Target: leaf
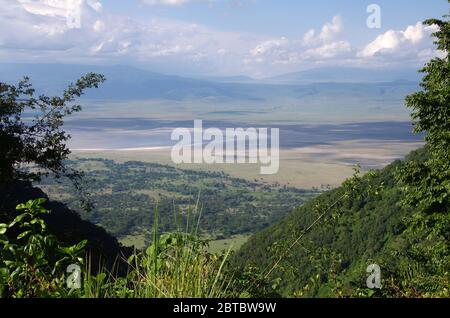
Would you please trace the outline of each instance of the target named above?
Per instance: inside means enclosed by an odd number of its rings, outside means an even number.
[[[26,231],[17,236],[18,241],[19,240],[25,237],[33,231],[29,230],[27,231]]]
[[[16,206],[16,210],[22,210],[27,208],[28,207],[24,204],[19,204]]]
[[[155,253],[154,252],[155,249],[153,245],[150,245],[146,250],[146,255],[151,256]]]
[[[36,205],[40,205],[46,202],[47,200],[44,198],[40,198],[36,200],[35,201]]]
[[[7,224],[1,223],[0,226],[0,234],[5,234],[7,230],[8,226]]]
[[[0,277],[6,277],[6,279],[9,275],[9,269],[4,267],[2,268],[0,268]]]
[[[370,299],[376,292],[377,291],[372,290],[368,290],[367,295]]]
[[[101,273],[97,275],[96,279],[98,283],[102,283],[106,278],[106,274],[105,273]]]
[[[28,213],[24,213],[18,216],[9,224],[9,228],[11,228],[16,225],[16,224],[21,222],[25,217],[29,216],[29,214]]]
[[[81,251],[86,246],[88,242],[87,240],[84,240],[80,242],[76,245],[76,249],[77,251]]]

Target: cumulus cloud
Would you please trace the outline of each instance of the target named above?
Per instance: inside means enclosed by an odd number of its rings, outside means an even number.
[[[91,64],[101,63],[126,64],[132,62],[161,72],[230,75],[241,73],[256,76],[267,76],[276,73],[287,72],[318,64],[322,65],[353,64],[368,66],[393,63],[418,62],[424,61],[437,54],[433,47],[430,35],[435,28],[418,23],[407,27],[403,30],[388,30],[363,47],[356,48],[345,38],[344,21],[340,16],[335,16],[319,28],[310,30],[296,37],[272,37],[242,32],[229,32],[217,30],[197,24],[165,19],[138,20],[122,15],[113,15],[106,13],[100,0],[0,0],[0,57],[1,61],[22,62],[73,62]],[[80,11],[81,23],[79,28],[71,28],[66,21],[73,13],[74,6]],[[187,3],[188,0],[157,0],[171,5]]]
[[[250,50],[250,58],[246,58],[246,63],[262,63],[266,61],[266,57],[268,56],[272,59],[278,56],[279,58],[286,54],[289,44],[288,38],[283,37],[282,38],[272,39],[261,42],[257,46]]]
[[[0,33],[0,60],[12,62],[55,62],[95,64],[100,63],[125,64],[132,63],[163,72],[178,73],[216,73],[231,74],[241,67],[241,57],[263,38],[250,34],[218,31],[197,24],[165,19],[136,20],[125,16],[104,14],[100,1],[80,1],[81,22],[79,28],[71,28],[67,23],[68,14],[61,1],[53,2],[49,0],[0,0],[0,5],[6,9],[0,12],[0,30],[8,30]]]
[[[388,56],[400,58],[409,57],[413,58],[416,57],[428,57],[429,54],[434,54],[431,49],[431,34],[436,31],[436,27],[425,25],[421,22],[418,22],[414,25],[410,25],[404,30],[389,30],[384,33],[379,35],[375,40],[366,45],[363,49],[359,51],[358,56],[364,58],[378,57],[379,58]]]
[[[277,65],[300,65],[303,63],[309,63],[317,61],[321,61],[334,58],[348,54],[352,52],[351,44],[347,41],[339,40],[339,37],[343,30],[343,24],[341,16],[334,16],[330,22],[326,22],[318,33],[315,29],[311,29],[304,34],[300,40],[290,40],[284,37],[266,40],[260,43],[250,51],[248,56],[244,60],[245,64],[258,63],[271,63]]]
[[[327,23],[323,26],[320,34],[319,37],[323,42],[329,42],[335,39],[336,35],[337,35],[342,32],[343,28],[342,18],[338,15],[338,16],[333,17],[332,21],[328,23]]]
[[[316,57],[324,59],[333,58],[339,56],[345,55],[346,53],[350,53],[352,50],[351,44],[347,41],[338,41],[326,44],[325,44],[312,49],[306,50],[305,55],[311,58]]]
[[[324,24],[319,33],[315,29],[311,29],[304,34],[302,39],[305,46],[316,46],[321,45],[328,44],[336,40],[342,32],[344,28],[343,23],[341,16],[338,15],[333,17],[331,21]]]
[[[353,65],[370,67],[383,66],[418,66],[433,57],[441,55],[433,47],[432,33],[436,31],[436,26],[428,26],[418,22],[414,25],[407,26],[404,30],[389,30],[379,35],[374,40],[360,48],[354,47],[349,41],[344,38],[344,24],[341,16],[335,16],[318,30],[310,29],[298,40],[283,38],[276,38],[263,41],[253,48],[243,61],[247,64],[274,65],[284,65],[286,71],[293,67],[310,67],[315,64],[326,65]]]

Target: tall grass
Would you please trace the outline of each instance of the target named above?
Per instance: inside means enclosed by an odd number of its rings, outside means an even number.
[[[126,277],[118,277],[105,271],[95,276],[91,275],[88,264],[82,289],[74,292],[73,296],[93,298],[116,297],[147,298],[215,298],[232,296],[230,286],[234,280],[224,269],[229,258],[231,249],[221,254],[212,254],[207,251],[208,242],[200,239],[198,233],[201,214],[198,203],[187,211],[187,220],[185,229],[170,233],[159,233],[159,212],[158,207],[155,208],[153,229],[151,245],[144,251],[135,251],[131,257],[127,260],[130,268]]]

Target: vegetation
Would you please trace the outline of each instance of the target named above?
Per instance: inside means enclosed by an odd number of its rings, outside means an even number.
[[[16,206],[19,214],[13,221],[7,224],[0,223],[0,297],[39,297],[60,296],[64,294],[63,288],[65,281],[65,268],[72,263],[81,263],[85,260],[79,254],[88,242],[84,240],[73,246],[63,246],[57,241],[56,237],[48,233],[46,223],[40,216],[49,212],[42,207],[43,198]]]
[[[129,217],[142,197],[129,191],[153,191],[157,189],[176,194],[179,200],[186,200],[183,209],[171,224],[167,213],[157,207],[152,210],[152,221],[144,224],[152,227],[150,246],[144,251],[135,251],[129,255],[115,255],[122,257],[118,262],[126,263],[126,270],[102,267],[94,271],[89,256],[82,255],[89,243],[82,234],[71,245],[61,241],[49,231],[52,219],[43,199],[32,200],[0,214],[0,297],[257,297],[275,296],[302,297],[308,296],[355,297],[450,297],[450,257],[449,253],[450,133],[450,63],[449,59],[450,23],[449,19],[425,21],[437,26],[436,43],[444,57],[432,59],[425,67],[422,90],[407,97],[406,104],[411,108],[416,132],[425,132],[427,145],[409,155],[404,162],[397,161],[383,169],[360,176],[358,171],[340,187],[322,194],[306,203],[276,224],[254,235],[231,260],[230,250],[217,255],[207,251],[208,242],[199,238],[201,219],[211,233],[218,234],[214,218],[231,225],[231,216],[238,220],[239,231],[228,230],[230,234],[245,232],[245,223],[253,223],[262,227],[280,215],[261,210],[262,194],[269,196],[269,203],[292,199],[296,190],[284,188],[271,189],[263,185],[226,177],[221,174],[180,171],[174,168],[131,162],[120,166],[104,160],[106,171],[94,176],[99,180],[93,194],[104,198],[106,186],[121,195],[117,201],[108,197],[118,207],[112,219],[121,213]],[[60,177],[68,171],[64,164],[68,151],[64,143],[68,137],[61,129],[63,116],[80,109],[66,106],[86,88],[95,87],[103,80],[102,76],[91,74],[66,89],[63,98],[33,97],[33,90],[26,80],[15,87],[0,83],[0,145],[7,150],[0,155],[2,195],[1,208],[18,199],[15,190],[35,190],[28,181],[39,179],[49,171]],[[366,287],[367,267],[372,263],[382,267],[382,288],[374,290]],[[66,281],[66,271],[74,266],[84,265],[83,280],[76,286],[78,276],[71,275]],[[191,199],[200,190],[207,191],[207,202],[205,211]],[[26,109],[41,111],[31,122],[21,117]],[[225,213],[213,213],[215,206],[229,209]],[[22,169],[25,163],[35,164],[38,169]],[[95,227],[94,234],[94,240],[100,232]],[[72,217],[66,210],[62,217]],[[131,199],[131,206],[124,206]]]
[[[444,58],[433,58],[422,71],[425,75],[421,84],[423,90],[406,97],[406,105],[411,108],[416,132],[426,132],[426,147],[410,155],[404,163],[397,162],[377,173],[375,178],[361,184],[360,190],[380,188],[378,197],[354,198],[346,205],[334,209],[343,215],[329,224],[332,228],[315,228],[309,234],[306,242],[287,246],[290,253],[277,260],[280,264],[277,270],[270,273],[273,279],[278,279],[282,282],[279,289],[284,295],[319,296],[331,295],[346,296],[415,297],[449,297],[450,275],[450,256],[449,251],[450,229],[450,207],[449,203],[450,183],[450,152],[450,63],[449,59],[450,21],[432,19],[424,23],[437,26],[439,30],[435,33],[436,43]],[[273,252],[281,244],[294,241],[288,233],[304,230],[314,217],[315,205],[329,205],[339,196],[340,188],[320,196],[295,211],[284,220],[250,239],[237,256],[236,262],[249,262],[263,268],[272,262]],[[383,288],[376,291],[364,290],[367,264],[378,263],[384,269]],[[308,287],[299,289],[299,285]]]
[[[110,160],[100,159],[79,159],[65,162],[67,167],[84,172],[83,185],[84,190],[89,193],[92,209],[86,213],[79,202],[77,193],[70,182],[56,179],[51,176],[42,179],[39,186],[47,192],[51,198],[64,202],[71,208],[78,211],[82,217],[105,228],[113,235],[119,238],[137,237],[146,242],[136,242],[143,246],[151,242],[150,229],[153,225],[153,207],[158,203],[160,215],[159,222],[160,230],[164,232],[176,230],[180,224],[186,225],[189,216],[187,211],[200,201],[202,212],[200,223],[200,234],[211,239],[228,239],[235,235],[252,234],[269,226],[288,214],[291,210],[310,198],[316,196],[321,190],[306,190],[255,181],[250,181],[232,177],[222,172],[199,171],[180,169],[165,165],[130,161],[120,164]]]
[[[407,97],[406,104],[411,109],[416,132],[425,132],[428,152],[429,154],[423,162],[411,162],[398,171],[397,176],[404,193],[401,205],[413,209],[413,214],[406,222],[405,240],[409,248],[401,253],[402,261],[407,263],[408,279],[404,279],[405,275],[396,276],[392,279],[401,280],[397,283],[402,287],[394,295],[420,296],[425,295],[449,295],[450,257],[450,114],[450,34],[450,22],[448,14],[445,20],[432,19],[424,22],[429,25],[437,25],[438,31],[434,33],[436,46],[443,52],[444,58],[434,58],[421,70],[425,75],[421,84],[422,90]],[[403,272],[403,267],[394,265],[395,274]]]
[[[75,97],[80,97],[87,88],[98,87],[105,79],[102,75],[90,73],[78,80],[75,84],[71,84],[63,93],[62,97],[35,96],[35,92],[27,77],[16,86],[0,83],[0,146],[2,153],[0,160],[0,179],[2,183],[14,180],[36,180],[42,175],[43,171],[25,172],[20,169],[25,164],[33,163],[45,171],[51,171],[58,176],[68,174],[62,162],[70,152],[65,143],[70,136],[62,129],[64,117],[81,110],[81,105],[67,105],[74,101]]]
[[[247,264],[263,269],[271,266],[282,256],[278,266],[270,275],[270,279],[280,279],[279,292],[286,296],[298,295],[307,296],[335,296],[336,282],[339,282],[340,292],[350,295],[358,290],[352,285],[365,288],[366,268],[369,264],[376,263],[375,259],[385,250],[387,244],[396,244],[396,237],[405,230],[401,220],[409,214],[410,210],[397,206],[402,194],[393,175],[403,163],[398,161],[381,170],[362,177],[355,191],[346,199],[341,199],[346,189],[341,187],[321,195],[295,210],[282,221],[255,235],[242,247],[233,260],[237,264]],[[320,210],[324,210],[331,209],[330,216],[314,227],[299,241],[293,244],[306,228],[316,220]],[[416,160],[423,154],[424,150],[409,155],[407,161]],[[304,292],[303,287],[308,285],[309,289]]]
[[[196,229],[158,235],[157,228],[158,213],[155,216],[154,241],[144,252],[136,252],[128,258],[129,269],[125,277],[119,277],[105,269],[94,276],[90,268],[91,264],[80,256],[87,241],[82,241],[73,246],[62,246],[55,237],[47,233],[47,227],[40,215],[50,213],[41,206],[44,200],[40,199],[16,206],[18,211],[24,211],[8,224],[0,224],[0,297],[87,297],[91,298],[108,297],[138,298],[147,297],[228,297],[231,281],[223,271],[229,254],[209,254],[206,250],[206,243],[195,236]],[[67,277],[66,270],[70,264],[85,268],[74,276]],[[14,239],[6,237],[12,231]]]

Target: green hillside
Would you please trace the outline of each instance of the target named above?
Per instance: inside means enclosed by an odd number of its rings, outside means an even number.
[[[329,214],[337,216],[328,218],[325,222],[317,224],[306,236],[288,252],[269,278],[280,281],[278,292],[286,296],[301,294],[303,287],[309,284],[308,296],[326,296],[333,292],[331,286],[335,288],[340,285],[345,293],[355,292],[358,287],[365,288],[365,279],[361,281],[362,277],[367,277],[366,270],[367,266],[373,263],[384,264],[389,262],[392,253],[387,253],[400,246],[405,228],[403,217],[412,215],[410,211],[400,205],[403,195],[394,175],[396,170],[406,164],[397,161],[370,176],[363,177],[357,188],[359,194],[369,193],[373,189],[380,189],[378,194],[355,196],[332,209]],[[323,194],[296,209],[282,221],[252,236],[234,257],[234,263],[255,266],[260,269],[271,268],[278,258],[302,232],[309,225],[317,218],[316,206],[329,206],[338,201],[344,189],[341,187]],[[410,154],[405,161],[423,162],[428,153],[424,148]]]

